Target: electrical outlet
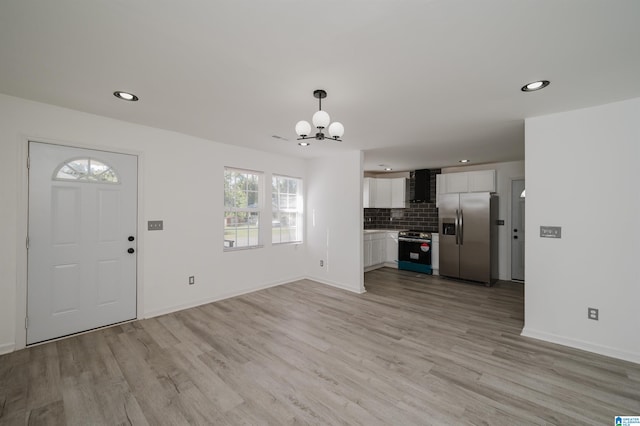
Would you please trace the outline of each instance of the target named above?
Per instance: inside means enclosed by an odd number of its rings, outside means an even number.
[[[599,318],[599,309],[589,307],[588,310],[588,318],[592,320],[596,320],[596,322]]]
[[[195,277],[193,276],[189,276],[188,283],[189,281],[189,285],[194,285],[195,283]]]
[[[324,265],[324,260],[320,260],[320,267],[323,267]]]

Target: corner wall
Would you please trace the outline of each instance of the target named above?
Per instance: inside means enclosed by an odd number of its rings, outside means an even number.
[[[640,188],[640,98],[596,107],[528,119],[525,124],[526,180],[526,252],[525,319],[524,335],[640,363],[640,321],[637,314],[640,301]],[[540,225],[562,226],[562,239],[539,238]],[[599,321],[587,319],[587,307],[599,308]]]
[[[306,269],[310,279],[358,293],[364,292],[364,282],[362,246],[363,213],[362,200],[362,166],[363,154],[359,151],[351,151],[339,157],[328,157],[309,160],[306,210],[308,262]],[[324,260],[324,266],[320,267],[320,260]]]

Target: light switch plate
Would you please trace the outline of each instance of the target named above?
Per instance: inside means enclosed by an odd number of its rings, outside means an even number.
[[[559,226],[540,226],[540,237],[545,238],[561,238],[561,227]]]
[[[163,230],[163,221],[161,220],[154,220],[152,221],[148,221],[148,230],[151,231]]]

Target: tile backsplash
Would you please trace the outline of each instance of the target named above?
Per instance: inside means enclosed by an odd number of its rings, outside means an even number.
[[[431,192],[431,202],[427,203],[409,204],[407,208],[402,209],[368,208],[364,208],[364,229],[409,229],[433,232],[437,232],[438,226],[438,210],[435,205],[436,187],[436,176],[441,171],[437,169],[432,169],[430,178]]]

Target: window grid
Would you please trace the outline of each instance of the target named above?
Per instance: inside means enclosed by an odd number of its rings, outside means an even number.
[[[225,250],[257,247],[261,246],[260,235],[261,184],[262,178],[262,173],[253,171],[225,168],[224,191],[224,237],[223,246]]]
[[[72,181],[90,183],[100,183],[115,184],[119,183],[119,177],[112,167],[100,161],[93,158],[74,158],[66,161],[57,167],[54,173],[53,179],[63,181]]]
[[[275,174],[272,178],[272,244],[293,243],[301,242],[303,233],[303,214],[302,179],[276,175]]]

